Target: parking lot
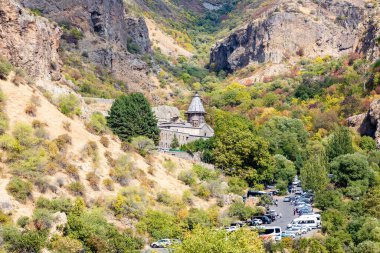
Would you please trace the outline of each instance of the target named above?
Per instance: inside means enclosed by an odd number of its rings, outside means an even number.
[[[295,218],[299,217],[299,215],[294,213],[294,207],[291,202],[284,202],[284,200],[285,196],[274,196],[273,199],[278,201],[278,206],[274,205],[270,205],[270,209],[275,211],[282,216],[281,217],[277,219],[268,226],[277,226],[281,227],[282,231],[286,230],[288,224],[292,222]],[[154,252],[165,253],[170,252],[166,249],[150,249],[145,251],[143,251],[147,253]],[[305,237],[308,238],[313,236],[313,235],[319,231],[319,229],[313,229],[315,230],[310,231],[305,234],[301,235],[301,237]],[[292,197],[296,195],[292,194],[291,195],[287,195]]]

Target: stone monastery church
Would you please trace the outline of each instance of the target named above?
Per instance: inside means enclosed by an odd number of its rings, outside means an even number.
[[[158,126],[160,130],[160,136],[159,149],[169,150],[175,135],[176,136],[180,145],[181,145],[200,139],[207,139],[214,136],[214,131],[205,121],[205,116],[206,112],[201,99],[197,92],[193,97],[190,105],[186,113],[187,121],[180,118],[180,113],[177,108],[168,106],[162,106],[154,107],[153,110],[158,120]]]

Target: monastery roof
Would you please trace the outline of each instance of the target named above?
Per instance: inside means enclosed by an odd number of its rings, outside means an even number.
[[[203,104],[199,95],[198,92],[196,92],[187,111],[187,113],[206,113],[205,109],[204,108]]]

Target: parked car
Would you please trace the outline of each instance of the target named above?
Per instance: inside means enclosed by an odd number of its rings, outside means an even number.
[[[272,221],[269,217],[265,216],[256,216],[252,217],[252,220],[255,219],[260,219],[263,223],[264,224],[271,224],[272,222]]]
[[[264,224],[262,223],[264,222],[260,219],[254,219],[251,221],[251,225],[256,226]]]
[[[286,230],[284,231],[283,231],[281,235],[283,239],[284,238],[290,238],[295,239],[296,237],[295,233],[291,231]]]
[[[153,248],[164,248],[170,246],[172,243],[173,242],[169,239],[162,239],[160,240],[159,240],[155,242],[153,242],[150,246]]]
[[[302,233],[301,226],[293,226],[289,228],[286,230],[294,232],[296,236],[300,236]]]
[[[306,234],[307,232],[311,231],[311,228],[307,227],[308,226],[295,225],[293,227],[292,225],[292,230],[295,229],[293,230],[297,230],[301,231],[302,234]]]
[[[291,200],[292,199],[288,196],[286,196],[285,198],[284,196],[283,202],[290,202]]]

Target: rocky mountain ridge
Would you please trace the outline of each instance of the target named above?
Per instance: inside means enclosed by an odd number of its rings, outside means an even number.
[[[247,65],[252,62],[263,63],[269,62],[280,63],[302,57],[308,57],[327,56],[338,57],[348,53],[357,52],[363,54],[372,60],[379,54],[375,48],[373,38],[379,35],[378,9],[371,4],[367,4],[363,1],[340,1],[324,0],[317,3],[313,1],[281,1],[266,5],[253,16],[251,21],[246,26],[235,31],[225,39],[219,42],[210,51],[210,68],[217,71],[223,70],[227,72],[232,72]]]

